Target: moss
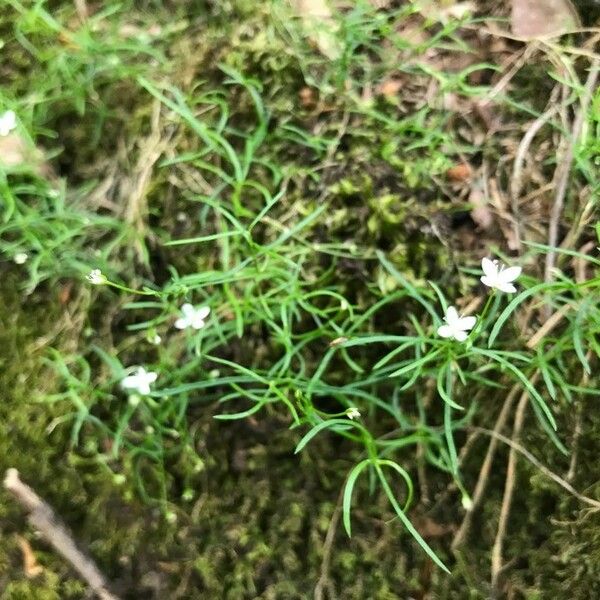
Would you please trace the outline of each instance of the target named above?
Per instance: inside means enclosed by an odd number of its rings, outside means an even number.
[[[59,386],[42,360],[48,338],[57,349],[83,351],[68,329],[56,337],[51,332],[69,314],[52,288],[41,288],[25,301],[18,289],[19,272],[5,269],[1,294],[0,470],[14,465],[54,506],[125,598],[310,598],[321,573],[325,539],[345,473],[361,458],[353,447],[325,435],[300,456],[293,455],[294,435],[287,430],[289,422],[275,414],[261,414],[260,424],[252,420],[226,425],[216,423],[205,404],[185,411],[194,440],[164,440],[165,461],[151,461],[134,447],[114,461],[103,450],[110,442],[101,431],[84,426],[81,446],[70,447],[70,425],[53,422],[73,409],[68,403],[39,403],[35,400]],[[453,271],[453,258],[438,235],[439,221],[466,208],[431,186],[432,175],[442,174],[451,162],[443,151],[447,139],[439,134],[428,148],[406,152],[417,132],[383,135],[379,123],[368,120],[340,137],[333,158],[336,164],[309,178],[328,146],[316,143],[293,156],[280,139],[270,151],[284,155],[293,180],[282,210],[306,215],[325,191],[331,206],[314,233],[319,240],[358,244],[366,250],[382,249],[407,278],[443,277]],[[489,551],[495,533],[504,474],[498,459],[489,492],[461,563],[454,565],[452,578],[434,570],[419,548],[395,520],[384,497],[357,486],[352,540],[339,526],[334,537],[329,578],[339,598],[488,598]],[[558,597],[586,598],[599,595],[600,525],[596,514],[588,512],[528,466],[520,463],[518,485],[505,558],[517,558],[505,586],[515,598]],[[167,50],[179,67],[172,80],[191,94],[198,79],[224,80],[215,64],[220,60],[262,80],[274,124],[298,121],[309,132],[316,117],[300,108],[296,94],[305,81],[293,54],[267,24],[267,9],[256,9],[256,2],[209,3],[201,9],[192,2],[176,4],[182,30]],[[5,598],[83,598],[84,587],[67,566],[44,542],[32,536],[30,542],[45,573],[32,581],[24,577],[15,533],[31,535],[21,509],[5,495],[0,495],[0,584]],[[152,100],[126,84],[96,90],[118,114],[110,116],[106,131],[116,136],[127,119],[125,137],[135,146],[136,135],[147,132]],[[96,127],[96,115],[68,133],[73,106],[49,123],[64,132],[64,172],[72,184],[91,175],[82,164],[93,158],[97,174],[106,167],[94,144],[85,144]],[[418,504],[411,514],[419,523],[430,519],[448,532],[427,539],[450,565],[449,545],[452,529],[460,518],[459,499],[453,495],[427,511]],[[358,281],[368,277],[390,292],[398,283],[383,272],[373,274],[359,260],[339,261],[334,276],[364,305]],[[159,170],[150,184],[153,216],[167,228],[176,222],[177,202],[162,198],[166,175]],[[581,440],[580,465],[596,464],[600,432],[594,406],[589,404]],[[331,116],[323,116],[326,140],[340,132],[344,98],[332,99]],[[557,470],[565,464],[541,437],[532,433],[524,443],[539,450]],[[11,39],[10,50],[18,59],[13,77],[24,77],[32,59]],[[597,497],[596,474],[582,469],[575,486]],[[427,472],[435,500],[443,496],[448,479],[443,474]],[[250,126],[248,98],[236,102],[235,121]],[[259,335],[256,348],[242,340],[239,348],[260,357],[278,348],[265,348]],[[122,407],[116,403],[96,408],[104,419],[118,419]],[[465,466],[465,480],[473,483],[479,461]],[[332,266],[315,260],[315,277]],[[154,500],[142,501],[139,481]],[[390,312],[382,328],[399,318]],[[164,519],[166,509],[176,517],[171,523]],[[193,149],[197,139],[180,141]],[[143,419],[133,425],[142,431]]]

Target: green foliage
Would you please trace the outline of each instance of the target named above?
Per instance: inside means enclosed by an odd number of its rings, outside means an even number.
[[[469,209],[439,182],[450,166],[480,150],[462,139],[441,101],[448,93],[467,100],[485,97],[487,87],[471,83],[472,73],[497,69],[483,62],[450,73],[417,59],[435,48],[460,53],[470,50],[458,34],[459,22],[424,26],[427,41],[410,43],[398,32],[415,9],[407,7],[385,13],[362,1],[338,16],[341,57],[328,61],[310,48],[299,22],[278,2],[269,10],[250,8],[243,2],[195,9],[184,4],[174,16],[157,2],[160,26],[154,30],[147,12],[127,18],[135,4],[110,3],[84,23],[76,21],[69,3],[52,12],[48,2],[30,4],[9,0],[13,18],[5,46],[17,59],[0,105],[19,114],[18,135],[46,149],[47,170],[28,163],[0,169],[0,250],[8,261],[26,252],[20,284],[29,292],[61,286],[69,305],[72,286],[79,297],[71,343],[57,343],[45,354],[53,384],[35,391],[37,414],[52,418],[50,430],[68,438],[68,453],[77,469],[93,468],[99,473],[100,503],[116,490],[135,507],[134,492],[163,519],[152,535],[170,537],[204,479],[217,471],[222,491],[258,514],[222,535],[239,541],[244,560],[225,555],[210,558],[187,539],[190,570],[214,594],[225,571],[231,598],[259,592],[251,573],[276,559],[281,568],[302,573],[300,547],[325,529],[319,522],[303,528],[305,495],[285,489],[286,506],[277,518],[296,548],[279,556],[261,535],[260,518],[276,504],[278,490],[269,489],[266,503],[252,508],[251,478],[237,491],[224,453],[207,449],[206,441],[215,431],[245,432],[243,423],[272,423],[261,438],[267,448],[274,444],[301,462],[325,441],[345,449],[348,458],[329,470],[316,458],[322,477],[342,485],[342,521],[348,536],[356,508],[396,518],[408,536],[445,572],[450,558],[443,544],[425,539],[410,515],[416,470],[415,449],[468,500],[460,449],[472,424],[485,424],[509,386],[518,385],[527,393],[538,424],[528,424],[533,436],[541,429],[556,450],[567,454],[565,421],[573,405],[598,394],[593,370],[600,354],[600,261],[580,252],[529,243],[518,262],[528,267],[514,297],[487,291],[475,325],[465,342],[443,339],[436,333],[453,298],[480,296],[478,257],[466,249],[454,257],[438,225]],[[411,58],[395,66],[397,75],[435,83],[438,99],[407,111],[390,99],[365,100],[358,92],[392,70],[389,55]],[[532,331],[521,331],[520,320],[527,309],[544,307],[564,317],[533,349],[526,345]],[[597,188],[595,144],[586,138],[577,149],[576,180]],[[127,393],[120,383],[136,364],[159,374],[150,394]],[[204,328],[179,330],[173,326],[184,303],[212,308]],[[319,122],[297,102],[296,92],[307,83],[333,110]],[[195,59],[192,15],[208,29],[204,36],[221,44]],[[552,282],[543,281],[536,266],[550,252],[557,252],[559,269]],[[355,567],[357,545],[335,558],[340,573]],[[208,507],[215,526],[206,525],[213,544],[223,521],[213,497]],[[101,171],[117,151],[131,163],[103,177]],[[150,538],[132,530],[106,554]],[[100,268],[108,281],[90,289],[83,276]],[[525,98],[514,98],[510,110],[538,114]],[[373,555],[368,586],[382,585]],[[569,261],[578,260],[587,277],[579,278]],[[292,594],[293,587],[280,580],[277,593]],[[89,159],[99,163],[95,172],[83,167]],[[311,551],[307,560],[313,570],[319,559]],[[597,122],[595,101],[588,122]],[[264,452],[256,462],[270,466]],[[17,581],[11,597],[23,593]]]

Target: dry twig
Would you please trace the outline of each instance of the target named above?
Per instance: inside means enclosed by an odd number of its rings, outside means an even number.
[[[50,506],[36,494],[34,490],[20,480],[18,471],[12,468],[7,471],[4,481],[4,486],[21,504],[29,512],[28,519],[31,525],[41,532],[48,541],[72,566],[87,583],[100,600],[118,600],[117,596],[110,592],[108,583],[93,561],[82,553],[77,547],[70,533],[64,524],[62,524]]]
[[[496,537],[494,543],[492,550],[491,569],[491,586],[493,591],[497,591],[498,580],[502,567],[502,550],[510,513],[515,482],[516,466],[517,459],[516,452],[514,445],[510,444],[511,448],[509,456],[504,492]],[[512,436],[512,441],[516,444],[521,432],[524,423],[525,413],[529,400],[529,395],[527,390],[523,390],[516,412],[514,422]],[[531,384],[535,385],[541,373],[537,370],[531,380]],[[499,432],[496,436],[500,436]]]
[[[543,338],[547,335],[562,321],[565,316],[573,307],[571,304],[565,304],[548,318],[544,322],[543,324],[529,340],[526,344],[527,348],[532,349],[536,347]]]
[[[575,148],[580,137],[587,114],[587,110],[596,87],[599,73],[600,60],[596,59],[591,65],[578,112],[574,122],[570,138],[564,155],[557,169],[555,180],[556,184],[556,193],[550,219],[548,234],[548,245],[550,249],[546,256],[545,273],[545,281],[550,282],[553,278],[553,271],[556,260],[556,253],[555,249],[558,239],[558,227],[564,204],[574,156]]]
[[[344,487],[342,487],[331,519],[328,528],[323,546],[323,557],[321,563],[320,577],[315,587],[314,596],[314,600],[322,600],[324,589],[327,588],[330,598],[335,598],[335,593],[331,580],[329,576],[329,572],[333,545],[342,510]]]
[[[503,435],[484,428],[474,427],[468,429],[495,437],[509,446],[513,450],[523,456],[545,475],[551,479],[578,500],[592,507],[597,510],[600,509],[600,501],[581,494],[568,482],[542,464],[538,459],[519,443]]]
[[[452,549],[456,550],[462,545],[468,534],[471,524],[473,516],[482,499],[486,489],[498,441],[496,437],[492,437],[479,473],[479,477],[472,496],[472,506],[466,513],[460,526],[452,542]],[[514,385],[507,396],[500,412],[497,418],[493,432],[498,433],[504,428],[514,401],[520,388],[520,385]]]

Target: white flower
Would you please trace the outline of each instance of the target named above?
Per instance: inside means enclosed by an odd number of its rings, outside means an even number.
[[[146,395],[150,393],[150,384],[156,381],[157,377],[157,372],[147,372],[144,367],[136,367],[134,373],[126,377],[121,381],[121,385],[124,389],[136,392],[142,395]]]
[[[101,285],[106,283],[107,279],[102,273],[100,269],[94,269],[85,277],[89,282],[94,285]]]
[[[466,340],[468,336],[468,332],[473,328],[476,322],[476,317],[472,316],[460,317],[455,307],[449,306],[444,317],[445,324],[440,326],[437,331],[438,335],[444,338],[450,338],[462,342]]]
[[[483,258],[481,263],[484,274],[480,279],[483,284],[489,287],[508,293],[515,293],[517,288],[511,283],[518,278],[522,271],[522,267],[511,267],[507,268],[502,264],[497,261]]]
[[[0,136],[7,136],[17,126],[16,115],[11,109],[0,116]]]
[[[356,407],[352,407],[348,409],[347,408],[346,415],[347,417],[352,420],[353,419],[360,418],[361,414],[360,413]]]
[[[20,253],[15,254],[13,258],[14,263],[18,265],[22,265],[23,264],[28,260],[28,256],[27,254],[23,252],[18,252]]]
[[[210,312],[210,307],[204,306],[196,309],[192,304],[187,303],[182,305],[181,310],[183,317],[179,318],[175,323],[175,327],[179,329],[184,329],[191,327],[197,330],[202,329],[205,325],[205,320]]]

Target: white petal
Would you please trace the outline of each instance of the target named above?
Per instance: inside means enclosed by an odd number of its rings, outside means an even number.
[[[512,267],[501,270],[498,275],[498,280],[501,282],[509,283],[517,279],[520,275],[522,271],[522,267]]]
[[[493,278],[497,275],[498,271],[498,266],[495,262],[488,258],[484,257],[481,264],[483,272],[489,277]]]
[[[448,325],[442,325],[438,328],[437,333],[438,335],[443,338],[450,338],[454,337],[454,330]]]
[[[16,126],[16,115],[13,110],[9,110],[4,113],[0,118],[0,135],[5,136],[9,134]]]
[[[126,377],[121,381],[121,385],[123,388],[132,389],[137,388],[139,384],[139,379],[138,375],[131,375]]]
[[[489,276],[485,275],[480,278],[480,279],[482,283],[488,287],[492,288],[496,288],[497,284],[497,277],[495,276]]]
[[[512,283],[503,282],[499,281],[495,287],[499,290],[506,293],[514,293],[517,291],[515,287]]]
[[[475,325],[476,321],[477,320],[475,316],[469,316],[465,317],[462,317],[458,322],[455,327],[459,330],[463,330],[467,331],[472,329]]]
[[[174,324],[177,329],[181,329],[181,330],[186,328],[189,326],[189,322],[187,318],[180,318],[176,320],[175,324]]]
[[[149,372],[145,374],[145,381],[149,383],[155,382],[157,379],[158,374],[155,372]]]
[[[202,329],[205,325],[205,321],[196,314],[192,319],[191,318],[190,324],[193,328],[197,330]]]
[[[189,303],[186,303],[181,306],[181,311],[184,316],[189,318],[193,316],[195,314],[195,310],[193,305]]]
[[[141,381],[138,386],[137,389],[138,392],[143,395],[147,395],[151,392],[150,387],[148,383],[144,381]]]
[[[446,312],[445,319],[445,321],[451,326],[459,321],[459,316],[457,311],[455,307],[453,306],[449,306]]]
[[[199,318],[202,319],[206,319],[206,317],[210,314],[211,310],[209,306],[202,306],[195,311],[195,315]]]
[[[468,332],[464,331],[457,330],[453,332],[453,336],[456,341],[462,342],[466,340],[468,336]]]

